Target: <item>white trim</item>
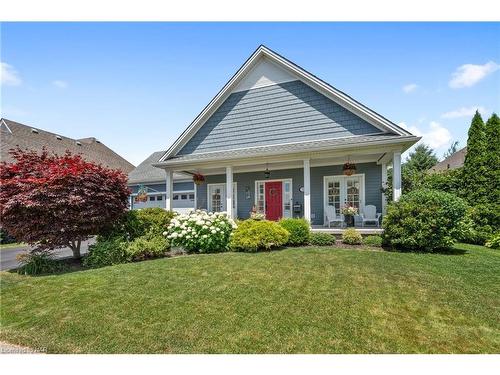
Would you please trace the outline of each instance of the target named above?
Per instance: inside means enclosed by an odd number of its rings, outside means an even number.
[[[173,208],[173,171],[168,169],[167,169],[165,170],[166,174],[166,181],[165,179],[166,184],[165,205],[165,209],[170,212]]]
[[[327,182],[328,178],[333,180],[337,179],[341,181],[340,192],[340,204],[341,208],[345,203],[346,193],[346,188],[345,181],[349,178],[360,177],[361,186],[360,193],[360,199],[359,197],[360,205],[360,209],[358,214],[361,214],[364,206],[365,206],[365,176],[364,172],[359,174],[354,174],[350,176],[342,175],[337,175],[323,176],[323,212],[325,212],[328,201]],[[325,214],[323,214],[323,221],[325,218]]]
[[[393,155],[393,201],[398,201],[402,193],[402,189],[401,168],[401,153],[399,152],[394,152]]]
[[[225,202],[227,206],[227,202],[226,197],[227,197],[226,190],[226,182],[221,182],[223,183],[215,183],[207,184],[207,210],[208,212],[212,212],[211,202],[210,195],[210,187],[213,186],[222,186],[224,189],[224,196],[225,197],[221,198],[221,201]],[[234,196],[238,197],[237,196],[237,182],[233,182]],[[235,199],[234,202],[234,210],[237,217],[237,199]],[[196,193],[195,195],[195,200],[196,198]],[[227,211],[227,207],[226,208],[226,213]],[[196,204],[196,199],[195,202]]]
[[[263,159],[267,157],[295,155],[293,160],[302,160],[304,155],[318,154],[322,152],[333,154],[345,155],[346,150],[359,151],[361,147],[366,146],[378,147],[376,146],[394,145],[399,150],[403,152],[416,142],[422,138],[420,137],[408,136],[410,137],[394,137],[394,139],[371,141],[366,141],[355,143],[351,143],[336,145],[327,145],[320,147],[310,148],[298,151],[294,150],[283,150],[263,152],[258,155],[223,156],[219,157],[207,158],[195,160],[182,160],[172,159],[153,164],[153,166],[159,167],[172,166],[181,166],[204,163],[224,161],[238,161],[246,159],[256,160],[256,158]],[[260,147],[275,147],[281,145],[270,145],[268,146],[257,146]],[[227,151],[236,151],[244,149],[226,150]],[[387,148],[385,148],[379,152],[387,151]],[[215,151],[211,153],[223,152],[225,151]],[[232,163],[234,167],[236,165]]]
[[[264,183],[264,187],[266,182],[282,182],[282,212],[283,218],[285,213],[285,194],[284,183],[289,181],[290,185],[290,217],[293,217],[293,178],[285,178],[281,179],[272,179],[254,180],[254,204],[257,208],[258,200],[258,183]],[[264,188],[264,214],[265,212],[266,203],[265,192],[265,186]]]
[[[383,130],[390,131],[402,136],[412,136],[410,133],[354,100],[347,95],[327,84],[321,80],[267,48],[261,45],[240,68],[236,73],[202,111],[164,154],[158,162],[162,162],[172,156],[184,146],[204,123],[231,93],[233,88],[237,85],[244,75],[248,73],[260,57],[266,57],[277,65],[283,67],[299,77],[303,82],[314,88],[322,93],[338,104],[362,117],[371,124]]]
[[[311,174],[310,167],[310,159],[304,159],[303,164],[304,187],[304,217],[310,224],[311,220],[311,185],[310,178]]]
[[[233,179],[233,170],[231,166],[227,166],[226,169],[226,190],[225,188],[226,196],[226,211],[229,217],[232,218],[234,217],[233,206],[233,198],[234,200],[233,194],[234,190]]]

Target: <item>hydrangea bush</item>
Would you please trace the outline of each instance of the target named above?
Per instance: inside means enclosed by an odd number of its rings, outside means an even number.
[[[189,213],[175,216],[171,221],[165,234],[173,246],[180,246],[190,253],[209,253],[227,251],[233,229],[237,227],[236,223],[223,212],[206,212],[201,210],[197,210]]]

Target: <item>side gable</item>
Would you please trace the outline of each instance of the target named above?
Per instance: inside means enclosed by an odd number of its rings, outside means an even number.
[[[266,85],[244,91],[234,92],[226,100],[204,124],[176,155],[182,155],[239,149],[248,147],[272,145],[373,134],[380,134],[381,130],[326,97],[299,80],[286,82],[272,85]]]
[[[199,133],[202,127],[215,116],[219,109],[233,94],[243,91],[251,91],[274,85],[283,85],[289,82],[299,81],[344,109],[349,113],[358,117],[366,128],[366,123],[377,129],[379,133],[391,134],[403,137],[412,136],[412,134],[368,108],[342,92],[336,89],[300,67],[264,46],[260,46],[204,109],[166,152],[158,162],[163,162],[182,153],[198,152],[197,144],[204,138],[210,126],[214,127],[213,123]],[[198,137],[192,142],[192,137]],[[325,139],[324,135],[319,139]]]

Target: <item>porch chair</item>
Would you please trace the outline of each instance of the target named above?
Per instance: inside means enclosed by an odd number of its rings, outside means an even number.
[[[373,205],[368,205],[366,206],[365,206],[362,215],[361,213],[362,221],[362,226],[364,227],[367,222],[371,223],[375,223],[375,224],[378,228],[380,225],[379,221],[381,214],[376,212],[376,207]]]
[[[344,222],[344,220],[343,215],[336,215],[335,207],[331,206],[327,206],[325,210],[326,222],[327,223],[329,228],[331,227],[331,223],[339,223],[341,228],[343,226]]]

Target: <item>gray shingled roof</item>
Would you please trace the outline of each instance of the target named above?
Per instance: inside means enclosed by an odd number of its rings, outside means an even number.
[[[467,150],[467,147],[464,147],[451,155],[431,168],[430,171],[435,172],[445,171],[446,170],[459,168],[464,165],[465,158]]]
[[[164,170],[160,168],[154,167],[153,164],[157,162],[166,151],[157,151],[152,154],[146,159],[137,166],[134,170],[129,173],[129,177],[128,182],[130,185],[134,184],[138,184],[154,182],[161,182],[165,180],[166,176]],[[174,180],[188,179],[191,177],[180,173],[174,173]]]
[[[392,134],[385,134],[381,135],[370,135],[340,138],[294,143],[279,145],[271,145],[234,150],[192,154],[172,157],[162,163],[165,164],[188,161],[206,161],[224,159],[229,159],[245,157],[261,156],[288,153],[328,150],[332,150],[338,147],[353,145],[362,145],[366,146],[373,142],[385,141],[389,142],[393,140],[399,142],[413,142],[419,138],[412,136],[404,137]]]
[[[109,148],[94,138],[73,139],[30,126],[2,118],[0,121],[1,126],[0,137],[0,153],[1,161],[11,162],[12,158],[8,151],[18,146],[22,149],[27,149],[37,151],[41,151],[44,146],[49,151],[60,155],[64,154],[67,150],[74,154],[79,154],[86,160],[101,164],[113,169],[118,169],[127,174],[134,169],[133,165]]]

